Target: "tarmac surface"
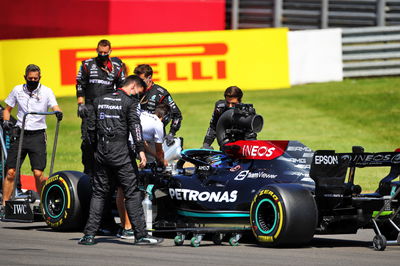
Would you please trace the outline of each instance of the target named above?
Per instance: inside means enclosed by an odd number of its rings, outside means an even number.
[[[185,241],[184,246],[175,246],[172,238],[166,238],[160,246],[134,246],[131,241],[121,240],[115,237],[100,236],[96,237],[98,244],[93,246],[81,246],[76,243],[83,234],[78,232],[56,232],[46,227],[43,222],[29,223],[12,223],[0,222],[0,265],[137,265],[175,265],[279,265],[390,265],[400,265],[400,246],[388,246],[385,251],[375,251],[372,247],[372,240],[375,233],[371,230],[361,230],[355,235],[340,235],[316,236],[308,246],[300,248],[267,248],[259,246],[249,238],[236,247],[232,247],[226,241],[218,246],[209,240],[202,241],[200,247],[195,248],[190,246],[190,241]]]

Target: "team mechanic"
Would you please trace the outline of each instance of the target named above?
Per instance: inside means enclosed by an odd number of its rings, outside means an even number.
[[[120,59],[116,57],[109,57],[112,51],[110,42],[104,39],[99,41],[96,50],[99,56],[83,61],[76,78],[77,83],[76,86],[78,109],[78,116],[82,118],[81,129],[81,137],[82,163],[84,167],[84,173],[92,176],[94,172],[94,167],[95,163],[93,146],[88,135],[87,122],[87,115],[93,108],[93,101],[96,97],[104,95],[107,93],[114,92],[116,88],[121,87],[122,83],[125,78],[124,65]],[[104,211],[102,224],[100,232],[103,234],[109,234],[114,235],[117,231],[119,227],[115,222],[109,201],[107,201]],[[110,192],[110,199],[113,192]]]
[[[3,126],[4,130],[8,131],[12,130],[12,134],[11,143],[6,163],[7,172],[3,185],[3,199],[2,203],[4,207],[6,201],[10,200],[14,185],[20,133],[24,114],[31,112],[47,112],[48,108],[52,108],[56,113],[57,119],[62,121],[63,115],[52,90],[39,82],[41,78],[41,73],[40,69],[37,65],[31,64],[26,67],[24,78],[27,84],[17,85],[5,100],[6,106],[3,112]],[[46,117],[42,115],[28,115],[25,121],[24,132],[24,136],[21,153],[21,165],[27,155],[29,155],[32,170],[35,180],[36,188],[40,194],[43,182],[46,182],[43,173],[46,166]],[[13,127],[13,123],[10,119],[12,109],[17,105],[18,107],[17,120],[16,127]]]
[[[116,88],[120,88],[124,79],[125,79],[124,66],[121,60],[116,57],[109,57],[112,51],[111,48],[111,43],[107,40],[99,40],[96,50],[98,54],[97,58],[93,58],[83,61],[76,78],[76,88],[78,108],[78,116],[82,118],[81,131],[82,142],[81,146],[82,154],[82,162],[85,174],[92,175],[94,166],[94,153],[87,131],[87,116],[89,111],[93,108],[92,104],[94,99],[99,96],[115,91]]]
[[[147,85],[147,87],[141,99],[140,104],[141,109],[149,112],[154,114],[156,106],[162,103],[166,104],[170,106],[170,114],[163,119],[164,127],[171,121],[170,132],[165,136],[166,144],[170,147],[174,142],[174,137],[176,133],[180,128],[182,119],[183,119],[181,112],[176,104],[167,90],[159,85],[154,83],[153,79],[153,70],[150,65],[146,64],[141,64],[134,69],[134,73],[144,80]]]
[[[88,220],[84,230],[84,236],[79,240],[78,244],[91,245],[95,244],[94,236],[99,228],[105,200],[106,200],[110,191],[114,191],[116,183],[122,187],[125,198],[125,205],[130,222],[134,225],[135,237],[135,244],[156,244],[161,243],[163,239],[156,238],[147,234],[141,199],[141,193],[138,187],[136,172],[133,164],[136,164],[135,159],[132,158],[128,143],[129,134],[131,134],[134,142],[136,152],[138,152],[140,160],[140,168],[146,165],[141,125],[137,112],[138,104],[138,99],[129,96],[141,86],[144,86],[143,81],[138,77],[133,75],[126,78],[122,87],[115,92],[104,95],[99,97],[94,100],[94,108],[89,114],[90,116],[88,121],[89,131],[92,140],[97,142],[95,155],[96,169],[96,173],[93,178],[92,187],[93,192],[90,207]],[[97,136],[93,139],[93,132]]]
[[[225,90],[224,94],[225,100],[219,100],[215,103],[215,107],[210,121],[210,125],[207,131],[204,139],[202,149],[214,149],[211,146],[216,137],[216,127],[219,119],[223,113],[234,106],[242,101],[243,93],[239,87],[235,86],[230,86]]]

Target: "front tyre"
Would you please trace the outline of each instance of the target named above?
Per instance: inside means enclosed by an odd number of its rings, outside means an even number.
[[[310,192],[299,184],[275,184],[269,185],[260,190],[255,196],[251,204],[250,213],[250,221],[253,233],[259,243],[263,245],[278,246],[288,245],[297,246],[307,244],[313,237],[317,224],[317,207],[314,199]]]
[[[86,223],[87,218],[88,208],[90,201],[91,193],[89,177],[83,173],[74,171],[60,171],[50,176],[43,187],[41,194],[41,210],[46,224],[51,228],[58,231],[67,231],[79,229]]]

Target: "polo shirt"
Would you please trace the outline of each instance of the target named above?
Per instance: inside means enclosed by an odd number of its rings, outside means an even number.
[[[54,94],[51,89],[39,83],[38,87],[33,92],[29,92],[25,84],[15,86],[9,95],[5,100],[6,104],[13,108],[18,104],[17,121],[17,126],[22,128],[22,122],[24,114],[30,112],[47,112],[49,108],[53,108],[54,106],[58,105]],[[39,130],[47,128],[46,121],[45,122],[46,116],[42,115],[27,115],[25,123],[25,130]]]

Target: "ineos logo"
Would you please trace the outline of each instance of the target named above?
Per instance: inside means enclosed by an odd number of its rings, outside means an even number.
[[[265,157],[269,157],[272,155],[276,148],[275,147],[271,147],[252,145],[244,145],[242,152],[242,155],[245,156],[254,156]]]
[[[394,156],[391,161],[392,163],[396,164],[400,163],[400,154],[398,154]]]

